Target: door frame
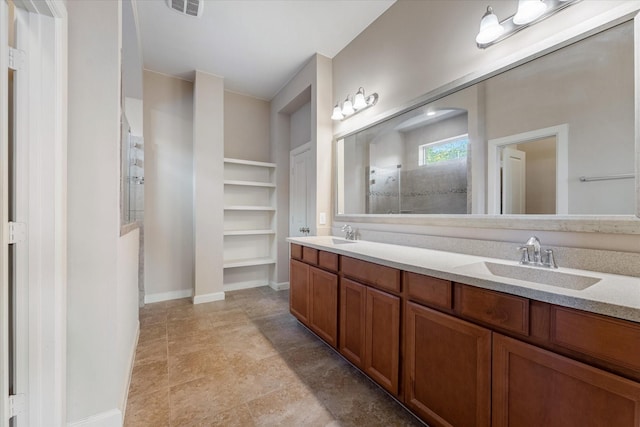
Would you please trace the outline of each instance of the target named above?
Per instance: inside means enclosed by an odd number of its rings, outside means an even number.
[[[291,184],[291,179],[293,168],[293,162],[295,157],[307,151],[311,152],[312,146],[312,142],[310,141],[302,145],[291,150],[289,156],[289,163],[290,167],[289,176],[290,181],[289,184],[289,216],[288,220],[289,228],[289,234],[292,235],[292,230],[291,229],[292,223],[291,200],[293,200],[293,187]],[[309,196],[310,195],[309,191],[311,184],[309,180],[307,182],[307,198],[306,202],[307,214],[307,219],[309,219],[309,213],[311,208]],[[307,225],[310,230],[310,235],[316,235],[315,221],[306,221],[313,223]]]
[[[12,0],[16,7],[28,11],[28,50],[25,56],[25,72],[28,95],[26,107],[28,132],[21,144],[25,144],[28,167],[27,175],[28,225],[27,239],[28,253],[28,352],[28,382],[25,409],[30,426],[66,426],[66,284],[67,198],[66,194],[67,146],[67,10],[63,0]],[[7,307],[8,213],[6,155],[2,155],[0,183],[0,282],[2,286],[0,312],[2,328],[6,330],[8,319]],[[0,151],[5,154],[8,147],[7,121],[8,37],[0,31],[0,122],[2,130],[0,134]],[[4,332],[0,345],[0,373],[2,387],[8,386],[6,377],[8,342]],[[0,427],[8,426],[9,397],[3,394],[0,398]],[[0,22],[6,22],[8,15],[7,5],[3,0],[0,6]]]
[[[569,124],[562,124],[555,126],[549,127],[489,140],[487,156],[487,178],[488,214],[499,215],[501,195],[499,167],[500,161],[500,148],[504,146],[523,143],[548,137],[556,137],[556,215],[568,215],[568,158]]]

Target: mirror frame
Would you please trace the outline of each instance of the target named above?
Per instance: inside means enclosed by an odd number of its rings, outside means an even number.
[[[334,164],[334,221],[345,222],[432,226],[538,230],[551,231],[589,232],[623,234],[640,234],[640,59],[640,3],[626,3],[603,14],[597,16],[554,36],[550,37],[475,72],[462,77],[423,95],[401,106],[376,116],[366,125],[354,130],[336,134],[333,140]],[[510,215],[472,214],[437,215],[375,214],[338,214],[337,209],[338,204],[337,155],[337,141],[353,135],[406,112],[437,100],[508,70],[628,21],[634,21],[634,54],[636,58],[634,68],[635,82],[634,91],[635,127],[635,182],[636,210],[635,215]]]

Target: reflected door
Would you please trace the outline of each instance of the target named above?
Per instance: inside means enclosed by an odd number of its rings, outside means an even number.
[[[526,153],[509,147],[504,147],[502,155],[502,214],[526,214]]]

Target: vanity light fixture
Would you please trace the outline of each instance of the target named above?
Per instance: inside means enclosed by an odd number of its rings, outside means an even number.
[[[341,105],[337,103],[334,108],[331,117],[332,120],[343,120],[352,116],[376,104],[378,100],[378,95],[377,93],[367,96],[365,94],[364,88],[360,87],[352,101],[349,94]]]
[[[507,38],[521,30],[541,21],[554,14],[580,1],[581,0],[518,0],[518,8],[516,14],[502,21],[498,21],[497,16],[493,13],[493,9],[489,6],[486,13],[482,16],[479,32],[476,37],[477,48],[484,49]]]

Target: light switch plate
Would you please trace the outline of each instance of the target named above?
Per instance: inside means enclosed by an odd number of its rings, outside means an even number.
[[[320,213],[319,214],[319,224],[322,225],[326,225],[326,213],[322,212]]]

